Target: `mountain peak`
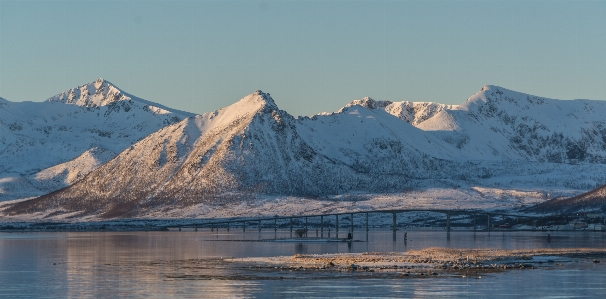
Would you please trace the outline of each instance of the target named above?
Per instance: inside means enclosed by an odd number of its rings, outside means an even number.
[[[265,106],[273,110],[278,110],[278,108],[273,99],[269,93],[264,93],[263,91],[259,90],[252,94],[261,98],[260,99],[264,102],[265,102]]]
[[[52,97],[47,100],[49,102],[61,102],[67,104],[71,104],[86,107],[92,107],[105,106],[117,101],[130,100],[131,98],[126,95],[117,87],[108,81],[100,78],[95,81],[89,83],[78,87],[70,89]]]
[[[498,90],[500,87],[493,85],[486,85],[482,87],[481,91],[492,90]]]
[[[253,93],[244,97],[239,101],[228,107],[232,107],[242,111],[259,111],[270,112],[275,110],[279,110],[273,99],[269,93],[265,93],[260,90],[258,90]]]
[[[390,101],[378,101],[373,99],[369,97],[365,97],[360,100],[355,100],[346,105],[345,107],[349,107],[357,105],[370,109],[384,108],[393,103]]]
[[[170,113],[175,113],[187,117],[193,116],[196,114],[175,109],[137,97],[122,90],[109,81],[102,78],[100,78],[92,82],[65,91],[48,99],[47,102],[60,102],[66,104],[75,105],[85,107],[98,107],[107,106],[113,103],[122,101],[137,102],[148,108],[152,112],[161,114]]]
[[[97,89],[104,85],[113,87],[117,89],[117,87],[110,82],[106,80],[102,79],[104,78],[100,78],[95,81],[88,84],[94,84],[95,88],[97,88]]]
[[[514,102],[520,102],[517,104],[521,104],[521,102],[529,101],[530,104],[537,104],[534,102],[542,102],[545,100],[553,100],[547,98],[535,96],[530,94],[524,93],[494,85],[485,85],[482,89],[475,94],[468,98],[467,104],[483,102],[499,102],[504,101],[513,103]]]

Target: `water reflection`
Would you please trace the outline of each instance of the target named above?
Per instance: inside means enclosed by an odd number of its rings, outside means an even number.
[[[407,290],[401,289],[402,281],[381,280],[371,285],[364,282],[344,280],[323,283],[314,282],[301,283],[289,280],[286,284],[272,281],[203,280],[212,277],[226,277],[232,274],[231,270],[219,264],[200,264],[198,259],[219,259],[223,257],[272,256],[301,254],[316,254],[346,252],[401,251],[431,247],[474,248],[500,248],[505,249],[581,247],[604,248],[606,244],[606,234],[599,232],[494,232],[489,232],[399,231],[394,242],[392,231],[373,231],[354,234],[354,238],[363,242],[341,242],[321,243],[299,242],[257,242],[261,240],[289,237],[290,231],[259,231],[252,229],[245,233],[240,229],[214,231],[151,232],[61,233],[0,233],[0,297],[113,297],[121,293],[133,298],[154,297],[176,298],[181,297],[246,297],[252,294],[266,294],[268,289],[275,288],[276,292],[287,295],[287,286],[304,293],[309,292],[308,285],[313,283],[318,291],[332,287],[341,291],[350,286],[364,286],[368,291],[375,290],[374,285],[384,284],[389,285],[381,294],[429,297],[442,289],[439,279],[409,280]],[[468,293],[476,282],[459,280],[446,283],[450,289]],[[552,271],[545,275],[560,275],[571,276],[576,280],[587,279],[585,274],[569,271]],[[604,263],[588,266],[601,280],[605,279]],[[519,276],[504,274],[510,283],[531,272],[518,271]],[[488,286],[490,280],[481,286]],[[592,283],[592,278],[585,283]]]

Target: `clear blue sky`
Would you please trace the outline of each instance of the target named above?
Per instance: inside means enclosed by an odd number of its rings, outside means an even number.
[[[271,93],[279,107],[296,116],[336,110],[352,100],[368,96],[381,100],[435,101],[443,103],[460,104],[488,83],[527,93],[559,99],[606,99],[606,1],[59,1],[20,1],[0,0],[0,96],[12,101],[41,101],[64,90],[102,78],[137,96],[175,108],[198,113],[211,111],[230,104],[258,89]]]

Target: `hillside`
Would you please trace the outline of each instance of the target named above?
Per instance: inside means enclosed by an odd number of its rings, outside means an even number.
[[[565,213],[570,214],[588,212],[594,212],[603,213],[606,209],[606,184],[590,191],[571,197],[558,197],[539,203],[539,204],[528,209],[529,212],[546,213]]]
[[[606,114],[606,102],[585,100],[563,101],[537,97],[494,86],[486,86],[461,105],[447,105],[428,103],[376,101],[368,98],[352,102],[336,112],[296,118],[279,109],[269,94],[258,91],[223,109],[186,119],[161,129],[126,149],[113,159],[65,189],[31,200],[17,203],[4,211],[11,215],[26,213],[48,213],[78,217],[96,215],[107,218],[140,216],[203,205],[220,209],[222,205],[251,201],[260,196],[287,196],[305,198],[324,198],[350,194],[399,193],[428,188],[479,190],[486,188],[520,188],[552,191],[538,192],[540,198],[548,198],[565,189],[588,190],[606,182],[606,133],[604,120],[600,116]],[[104,101],[94,100],[80,102],[88,105],[98,105]]]
[[[88,84],[66,91],[51,98],[44,102],[11,102],[5,99],[0,100],[0,161],[0,200],[14,199],[42,195],[70,185],[105,163],[130,146],[163,127],[176,123],[194,114],[168,109],[161,105],[131,97],[106,80],[100,79]]]

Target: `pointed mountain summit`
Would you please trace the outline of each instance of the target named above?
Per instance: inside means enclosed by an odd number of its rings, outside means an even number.
[[[94,107],[105,106],[120,101],[131,100],[129,96],[124,95],[122,91],[110,82],[101,78],[100,78],[95,81],[75,88],[70,89],[52,97],[46,100],[49,102],[59,102],[76,105],[84,107]]]
[[[104,217],[129,217],[142,214],[139,210],[154,211],[167,208],[168,203],[181,207],[203,203],[220,204],[226,201],[239,201],[251,194],[261,193],[272,194],[320,194],[331,187],[330,177],[334,177],[337,171],[347,172],[345,165],[337,165],[315,153],[297,133],[294,117],[278,109],[269,94],[258,91],[231,105],[219,110],[187,119],[158,131],[130,147],[113,159],[72,186],[17,206],[10,213],[45,210],[49,202],[57,202],[63,212],[75,212],[83,216],[94,214]]]
[[[116,107],[122,105],[123,109],[129,110],[130,102],[136,102],[146,109],[158,114],[164,114],[175,113],[187,117],[196,115],[192,113],[170,108],[160,104],[148,101],[132,95],[122,90],[110,82],[100,77],[96,81],[74,88],[65,91],[48,99],[47,102],[57,102],[91,108],[98,107],[109,106]]]
[[[171,109],[133,96],[121,90],[106,80],[100,79],[95,81],[61,93],[43,102],[20,102],[0,101],[0,158],[3,162],[0,166],[0,200],[14,199],[41,195],[72,184],[109,160],[128,147],[163,127],[179,122],[195,114]]]
[[[264,93],[260,90],[258,90],[253,93],[243,98],[237,102],[218,111],[223,115],[227,115],[232,118],[238,118],[246,115],[250,115],[262,112],[266,113],[270,113],[273,111],[278,111],[279,109],[272,98],[269,93]]]

